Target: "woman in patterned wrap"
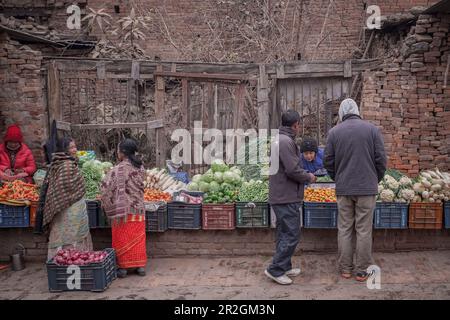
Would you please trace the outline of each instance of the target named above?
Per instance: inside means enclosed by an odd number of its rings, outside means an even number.
[[[111,221],[112,235],[112,245],[116,252],[118,268],[118,276],[122,278],[126,276],[129,270],[135,269],[139,275],[144,276],[147,261],[144,198],[144,185],[145,171],[143,167],[141,159],[136,155],[137,149],[137,145],[135,141],[131,139],[126,139],[118,145],[118,160],[121,162],[113,168],[105,177],[101,186],[101,200],[105,213]]]
[[[52,155],[52,160],[48,174],[48,187],[45,200],[42,226],[45,233],[49,234],[48,255],[48,259],[53,258],[59,249],[67,249],[72,248],[85,251],[91,251],[93,248],[89,227],[88,215],[85,200],[85,184],[84,179],[78,167],[76,155],[77,149],[75,143],[71,138],[66,137],[58,140],[57,145],[57,152]]]

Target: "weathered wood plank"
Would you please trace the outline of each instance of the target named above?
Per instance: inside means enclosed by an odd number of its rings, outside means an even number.
[[[131,72],[131,78],[134,80],[136,80],[140,79],[140,62],[138,61],[134,60],[132,61]]]
[[[350,60],[344,62],[344,78],[347,78],[352,77],[352,65]]]
[[[61,112],[62,108],[61,101],[61,89],[60,74],[55,62],[49,64],[47,76],[47,98],[49,117],[50,122],[49,125],[49,129],[53,120],[61,120]]]
[[[266,72],[265,65],[259,65],[259,78],[257,86],[257,93],[258,115],[258,129],[269,129],[269,115],[268,117],[269,109],[268,84],[268,78]]]
[[[164,119],[164,111],[165,89],[165,82],[163,77],[157,75],[156,79],[155,102],[155,113],[157,118]],[[165,139],[164,132],[164,128],[156,128],[156,165],[159,167],[165,167],[166,149],[167,145]],[[158,71],[162,71],[162,65],[158,65],[157,68]]]

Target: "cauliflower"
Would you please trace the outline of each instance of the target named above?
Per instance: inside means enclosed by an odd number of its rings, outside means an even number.
[[[394,191],[398,190],[399,186],[400,186],[399,182],[398,182],[394,179],[391,181],[387,181],[387,185],[389,188],[390,189]]]
[[[415,196],[415,192],[413,190],[409,189],[404,189],[400,191],[400,194],[401,198],[409,202],[413,200]]]
[[[381,182],[378,186],[378,193],[381,193],[384,189],[383,183],[382,185]]]
[[[407,187],[408,187],[412,185],[412,180],[408,177],[406,176],[402,176],[399,181],[400,185]]]
[[[393,191],[388,189],[384,189],[380,194],[380,197],[381,201],[386,202],[392,202],[394,199],[395,195]]]

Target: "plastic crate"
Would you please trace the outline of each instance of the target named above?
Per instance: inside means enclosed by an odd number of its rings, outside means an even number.
[[[269,227],[269,217],[270,215],[269,204],[265,202],[236,202],[236,227],[241,228],[265,228]]]
[[[411,203],[409,207],[409,228],[414,229],[442,229],[443,223],[443,207],[442,203]]]
[[[202,226],[204,230],[235,230],[235,204],[202,204]]]
[[[200,230],[202,226],[201,219],[201,204],[189,204],[178,202],[173,202],[168,204],[168,229],[183,229]]]
[[[47,269],[49,289],[50,292],[75,291],[87,291],[102,292],[109,287],[113,280],[115,280],[117,276],[116,267],[116,257],[114,249],[109,248],[104,250],[108,252],[108,253],[106,258],[100,263],[91,264],[89,265],[79,266],[81,279],[79,288],[70,289],[68,285],[68,279],[70,284],[73,282],[68,278],[73,276],[73,272],[68,273],[67,269],[71,266],[60,266],[56,264],[50,259],[47,263]]]
[[[110,221],[106,215],[105,214],[103,209],[100,204],[98,215],[98,228],[110,228]]]
[[[330,229],[337,228],[338,212],[337,203],[327,202],[304,202],[304,228],[317,228]]]
[[[408,229],[408,203],[382,202],[377,202],[376,207],[374,213],[374,229]]]
[[[99,201],[97,200],[86,200],[86,204],[89,221],[89,227],[92,228],[97,228],[98,226],[99,213],[100,209],[101,206]]]
[[[30,227],[30,210],[29,206],[12,206],[8,205],[0,204],[0,228],[9,228]]]
[[[445,222],[445,227],[446,229],[450,229],[450,201],[448,201],[444,203]]]
[[[150,208],[146,203],[146,232],[165,232],[168,228],[167,204],[156,204],[160,207],[156,208]]]

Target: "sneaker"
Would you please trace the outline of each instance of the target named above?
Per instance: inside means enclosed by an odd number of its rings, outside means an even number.
[[[355,279],[360,282],[364,282],[368,279],[371,274],[370,274],[366,272],[358,272],[356,275]]]
[[[286,276],[293,277],[299,276],[301,272],[301,269],[299,268],[294,268],[290,270],[285,273]]]
[[[271,279],[279,284],[284,285],[288,285],[292,284],[293,281],[286,275],[284,275],[277,277],[272,276],[266,269],[265,271],[265,275]]]
[[[146,274],[145,268],[141,267],[139,269],[138,267],[136,271],[139,276],[145,276]]]

